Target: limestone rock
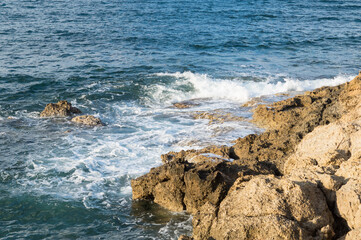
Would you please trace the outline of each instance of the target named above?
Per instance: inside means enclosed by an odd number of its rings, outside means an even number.
[[[286,174],[295,168],[306,168],[311,165],[325,167],[329,165],[335,165],[339,166],[342,162],[347,160],[350,156],[349,148],[351,143],[350,141],[349,134],[346,130],[346,126],[338,122],[336,122],[331,124],[317,127],[311,133],[307,134],[297,146],[294,154],[286,161],[284,172]]]
[[[357,181],[358,180],[351,179],[343,186],[336,192],[336,196],[337,200],[336,202],[337,206],[337,213],[343,218],[347,221],[348,226],[352,229],[361,228],[361,182]]]
[[[335,172],[333,169],[329,172],[319,167],[314,167],[313,169],[307,168],[296,168],[292,170],[292,171],[288,173],[287,178],[293,181],[302,181],[302,182],[306,181],[314,184],[318,186],[318,187],[323,193],[327,201],[328,206],[333,210],[336,202],[336,191],[338,191],[344,183],[344,178],[333,174]]]
[[[70,103],[66,101],[60,101],[57,103],[51,103],[47,104],[44,110],[40,113],[40,117],[67,117],[72,115],[73,114],[78,114],[82,112],[77,108],[76,107],[72,107],[71,103]]]
[[[204,204],[208,202],[216,206],[221,202],[226,195],[229,189],[240,174],[244,176],[251,176],[259,174],[265,174],[274,173],[273,169],[262,163],[246,166],[239,165],[228,161],[205,161],[197,163],[190,163],[186,161],[178,160],[173,160],[159,167],[151,169],[149,173],[136,179],[132,180],[133,199],[146,199],[151,200],[173,211],[180,211],[185,210],[191,213],[196,213]]]
[[[353,154],[349,160],[341,164],[340,168],[336,171],[335,175],[342,177],[344,180],[344,184],[348,182],[347,181],[351,179],[361,182],[361,152],[359,152],[354,154]],[[361,151],[361,145],[358,145],[358,147]]]
[[[317,234],[328,237],[323,239],[331,239],[333,235],[332,229],[333,217],[327,206],[326,201],[322,193],[315,184],[307,182],[297,182],[286,179],[282,179],[272,176],[257,176],[246,182],[241,179],[237,180],[230,190],[226,197],[220,205],[217,218],[213,220],[213,223],[210,229],[209,236],[215,239],[310,239]],[[193,236],[196,239],[204,239],[199,236],[198,232],[203,230],[199,230],[196,224]]]
[[[81,116],[77,116],[71,119],[71,121],[77,123],[90,126],[102,126],[104,125],[100,119],[95,117],[91,115],[79,115]]]

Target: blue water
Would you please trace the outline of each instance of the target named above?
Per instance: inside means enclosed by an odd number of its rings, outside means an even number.
[[[253,97],[265,96],[264,100],[277,100],[277,93],[309,90],[317,87],[342,83],[352,78],[361,69],[361,1],[302,1],[282,0],[227,1],[213,0],[195,1],[165,0],[161,1],[87,0],[70,1],[66,0],[47,1],[41,0],[1,0],[0,8],[0,239],[176,239],[181,233],[191,233],[191,218],[185,213],[171,213],[153,204],[131,201],[130,180],[161,164],[159,156],[167,151],[201,147],[211,144],[230,144],[231,140],[261,130],[246,122],[231,122],[210,124],[205,120],[194,120],[192,114],[196,111],[222,111],[249,118],[251,113],[240,105]],[[65,119],[40,119],[39,114],[47,103],[66,99],[86,113],[98,116],[106,123],[105,127],[91,128],[74,125]],[[179,110],[170,107],[173,102],[192,99],[200,105],[192,109]]]

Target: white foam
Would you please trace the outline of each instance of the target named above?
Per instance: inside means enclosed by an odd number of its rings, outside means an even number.
[[[229,100],[242,103],[245,102],[251,98],[266,95],[270,95],[284,92],[295,91],[303,91],[310,90],[324,86],[334,86],[351,80],[355,76],[350,76],[340,75],[330,79],[326,78],[311,80],[300,80],[286,77],[281,81],[275,81],[275,79],[269,78],[263,82],[243,81],[241,78],[232,80],[224,79],[219,79],[213,78],[205,74],[201,74],[189,72],[177,73],[159,73],[155,76],[164,77],[174,77],[176,80],[173,86],[155,85],[148,88],[153,91],[152,95],[154,99],[162,100],[166,99],[171,102],[195,98],[205,98]],[[194,90],[191,92],[181,92],[178,88],[182,85],[190,85]]]

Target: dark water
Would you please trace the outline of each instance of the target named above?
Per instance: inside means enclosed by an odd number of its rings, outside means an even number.
[[[176,1],[66,0],[46,1],[40,0],[16,1],[2,0],[0,7],[0,239],[174,239],[181,234],[191,232],[189,215],[171,213],[155,205],[137,202],[132,205],[130,180],[147,172],[150,168],[160,164],[160,154],[173,150],[201,147],[211,143],[226,144],[235,138],[260,130],[249,124],[240,122],[209,125],[203,120],[194,120],[191,116],[192,110],[178,110],[169,107],[172,102],[197,98],[200,104],[195,110],[223,109],[248,118],[252,114],[238,106],[252,97],[290,91],[301,91],[325,85],[333,85],[347,81],[360,70],[361,48],[361,1],[262,1],[258,0],[250,1]],[[99,117],[108,125],[102,128],[90,128],[74,125],[63,119],[39,119],[39,114],[46,104],[63,99],[70,101],[84,112]]]

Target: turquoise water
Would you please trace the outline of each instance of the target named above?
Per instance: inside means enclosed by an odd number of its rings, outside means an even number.
[[[274,94],[285,92],[302,91],[325,85],[335,85],[349,80],[360,71],[361,48],[361,1],[279,1],[275,0],[233,1],[179,1],[65,0],[49,1],[37,0],[19,1],[2,0],[0,6],[0,239],[175,239],[182,233],[191,233],[191,218],[186,214],[171,213],[155,205],[131,200],[130,180],[161,164],[160,155],[168,151],[201,147],[211,144],[230,144],[230,140],[261,130],[246,122],[233,122],[209,125],[206,120],[194,120],[191,115],[196,111],[215,110],[233,113],[238,116],[251,117],[250,109],[238,107],[252,97],[267,96],[263,99],[277,100]],[[40,119],[39,114],[47,103],[66,99],[86,113],[98,116],[106,123],[106,127],[90,128],[74,125],[63,119]],[[170,107],[173,102],[194,99],[199,105],[193,109],[178,110]]]

